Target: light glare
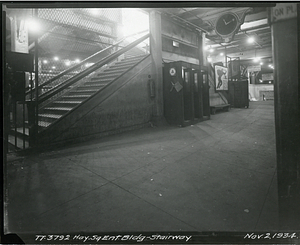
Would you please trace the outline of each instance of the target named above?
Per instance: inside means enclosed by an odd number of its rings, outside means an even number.
[[[96,8],[91,8],[93,9],[89,9],[90,13],[93,15],[97,15],[99,12],[100,11]]]
[[[27,20],[26,23],[28,27],[28,30],[34,33],[36,33],[40,31],[41,27],[39,23],[35,19],[31,18]]]
[[[254,43],[255,40],[254,37],[249,37],[248,39],[248,43]]]
[[[146,14],[134,8],[125,8],[127,9],[122,9],[122,22],[123,26],[121,29],[122,33],[124,36],[128,36],[135,33],[147,30],[149,30],[149,16]]]

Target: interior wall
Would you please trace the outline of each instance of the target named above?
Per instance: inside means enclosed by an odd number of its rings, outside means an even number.
[[[185,56],[178,54],[167,52],[163,51],[162,54],[163,62],[167,63],[177,61],[183,61],[185,62],[194,64],[199,65],[199,60],[195,58]]]
[[[263,100],[262,93],[264,90],[266,93],[266,97],[268,92],[273,91],[274,91],[274,86],[273,84],[267,85],[268,84],[264,85],[249,84],[249,99],[252,101],[261,101]],[[269,95],[267,99],[271,99],[269,97]]]
[[[199,38],[198,34],[194,31],[190,30],[171,20],[164,16],[163,15],[161,24],[162,40],[162,57],[164,62],[183,61],[194,64],[199,64]]]

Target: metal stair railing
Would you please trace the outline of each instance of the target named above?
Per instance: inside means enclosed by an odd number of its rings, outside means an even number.
[[[26,104],[27,102],[28,116],[27,124],[28,132],[29,148],[34,147],[38,144],[39,122],[38,115],[40,110],[50,102],[62,96],[73,88],[83,83],[96,72],[100,71],[105,68],[110,66],[116,61],[121,58],[130,50],[138,46],[145,45],[146,42],[146,49],[149,42],[150,33],[147,30],[147,34],[143,31],[129,35],[134,36],[136,40],[128,44],[128,36],[123,38],[114,44],[94,54],[78,64],[62,72],[55,77],[37,87],[41,89],[49,84],[54,85],[51,90],[50,90],[38,95],[38,90],[34,91],[33,84],[33,79],[31,79],[31,90],[26,93],[27,97]],[[100,59],[88,67],[84,67],[84,70],[73,72],[85,63],[95,59]],[[113,51],[113,54],[108,54],[104,57],[103,57],[109,49]],[[149,54],[149,50],[145,50],[144,54]],[[23,130],[25,123],[25,116],[23,119]],[[99,54],[102,54],[102,58],[98,58]],[[34,93],[36,96],[32,97]]]
[[[135,41],[111,54],[103,58],[83,71],[77,74],[58,85],[52,89],[39,96],[38,101],[39,104],[43,102],[57,94],[67,88],[74,84],[81,79],[87,76],[93,72],[99,69],[108,63],[114,60],[120,56],[136,46],[142,42],[146,39],[149,38],[150,34],[148,33]],[[108,47],[108,49],[114,47],[122,42],[124,40],[121,40],[121,41],[116,44],[115,44],[110,47]],[[90,60],[96,56],[92,55],[94,56],[92,57],[87,58]],[[65,70],[64,74],[59,74],[60,76],[64,75],[66,71]],[[71,68],[67,70],[70,72]],[[81,65],[79,63],[77,67]],[[49,84],[48,81],[47,84]]]
[[[122,39],[111,45],[99,51],[73,66],[58,74],[54,77],[39,85],[38,84],[39,93],[48,85],[56,81],[58,82],[53,87],[53,88],[59,85],[65,81],[59,81],[60,78],[67,75],[68,77],[66,80],[71,76],[74,76],[74,72],[76,74],[75,70],[79,68],[91,61],[98,56],[99,56],[112,49],[120,47],[120,44],[126,40],[127,38],[138,35],[145,32],[146,31],[141,31],[122,38]],[[27,91],[26,91],[25,95],[33,94],[34,96],[36,88],[34,87]],[[41,93],[40,96],[42,95]]]

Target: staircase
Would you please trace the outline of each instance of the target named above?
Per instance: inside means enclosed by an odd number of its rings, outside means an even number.
[[[63,119],[65,115],[76,109],[78,107],[84,102],[88,100],[100,90],[104,89],[116,79],[124,74],[147,56],[142,54],[141,56],[131,57],[119,61],[99,72],[94,73],[84,82],[76,86],[70,87],[60,96],[39,108],[38,119],[38,132],[45,130],[51,125],[58,121]],[[29,147],[29,134],[28,121],[25,121],[25,128],[20,127],[11,129],[9,137],[9,143],[20,149],[25,149]]]

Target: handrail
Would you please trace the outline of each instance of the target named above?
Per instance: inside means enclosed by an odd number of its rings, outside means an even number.
[[[67,79],[64,83],[45,93],[41,95],[37,103],[41,103],[50,98],[64,89],[70,86],[74,83],[91,73],[103,66],[109,62],[115,59],[122,54],[123,54],[140,43],[146,39],[151,35],[148,33],[125,47],[104,58],[80,73],[71,78]]]
[[[147,31],[148,30],[142,30],[144,31],[137,32],[135,33],[122,38],[116,43],[109,46],[99,51],[85,59],[77,64],[62,72],[37,87],[40,88],[44,86],[49,84],[57,79],[61,78],[63,76],[79,67],[86,62],[90,60],[96,56],[118,45],[126,39],[126,38],[143,33]],[[36,88],[33,88],[33,89],[26,92],[25,95],[27,95],[32,92],[30,91],[35,91]]]
[[[90,56],[79,63],[64,71],[60,73],[54,77],[50,79],[44,83],[38,86],[38,88],[40,88],[46,85],[47,85],[63,76],[79,67],[84,63],[88,61],[101,53],[102,53],[112,48],[122,42],[124,40],[121,40],[115,44],[111,45],[100,51]],[[30,91],[28,91],[27,90],[26,95],[30,93]],[[34,91],[36,88],[31,89]]]

